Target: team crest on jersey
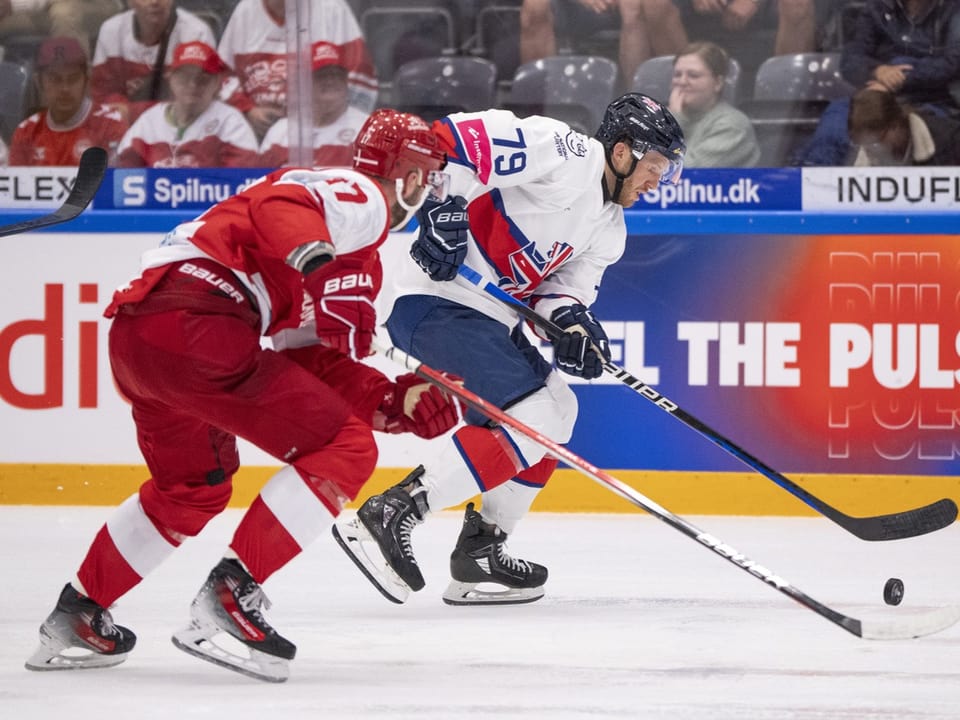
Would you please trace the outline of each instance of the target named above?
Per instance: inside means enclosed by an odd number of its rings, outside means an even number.
[[[565,242],[554,242],[545,258],[537,249],[535,244],[531,241],[508,256],[510,277],[501,278],[500,287],[506,291],[523,298],[532,293],[545,277],[552,273],[573,255],[573,247]]]
[[[588,144],[586,136],[583,135],[573,130],[572,130],[565,136],[565,143],[570,152],[579,157],[586,157]]]

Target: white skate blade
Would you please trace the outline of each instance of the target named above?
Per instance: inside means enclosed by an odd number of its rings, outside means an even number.
[[[128,653],[122,653],[107,655],[92,651],[87,647],[82,647],[68,644],[57,638],[52,637],[41,628],[40,635],[40,644],[36,651],[25,661],[25,668],[34,671],[52,671],[105,668],[116,666],[124,662],[127,657]]]
[[[382,595],[392,602],[399,604],[405,603],[409,597],[411,589],[386,562],[376,541],[358,518],[355,517],[349,521],[336,522],[332,527],[332,533],[340,546],[364,575],[379,591]]]
[[[259,651],[240,642],[214,625],[207,625],[194,621],[184,629],[174,633],[171,638],[173,644],[179,649],[195,657],[255,679],[276,683],[285,682],[289,677],[289,660]],[[226,640],[239,651],[232,652],[212,639]]]
[[[532,603],[544,597],[545,592],[543,586],[532,588],[510,588],[494,583],[483,583],[461,582],[452,580],[442,596],[445,604],[458,606],[479,605],[514,604]],[[486,590],[487,586],[496,589]]]

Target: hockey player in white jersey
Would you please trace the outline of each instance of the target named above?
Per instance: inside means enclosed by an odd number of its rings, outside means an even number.
[[[450,115],[432,126],[447,146],[450,198],[425,204],[419,211],[420,230],[408,257],[383,290],[397,294],[386,324],[393,344],[428,364],[463,378],[467,388],[553,440],[568,442],[578,414],[575,394],[525,337],[513,312],[454,279],[462,262],[475,269],[566,331],[553,345],[555,364],[563,372],[590,380],[599,376],[610,357],[607,335],[591,311],[605,268],[619,259],[624,251],[626,232],[623,210],[661,183],[678,181],[685,149],[681,128],[666,108],[648,96],[631,92],[610,103],[595,138],[586,137],[559,121],[544,117],[518,118],[504,110]],[[449,605],[532,602],[543,596],[547,568],[506,554],[504,544],[558,463],[537,444],[510,429],[494,426],[473,410],[437,457],[414,470],[399,484],[365,502],[353,520],[342,519],[332,528],[337,541],[372,583],[389,599],[400,603],[425,584],[411,545],[412,530],[430,512],[454,506],[481,492],[482,509],[468,504],[462,530],[450,560],[452,580],[443,597]]]

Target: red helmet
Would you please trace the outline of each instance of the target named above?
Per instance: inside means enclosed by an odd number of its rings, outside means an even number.
[[[353,168],[366,174],[388,179],[402,179],[410,169],[422,169],[424,178],[431,172],[441,170],[446,165],[446,156],[439,139],[430,129],[429,125],[419,116],[387,108],[374,111],[368,118],[359,132],[354,142]]]

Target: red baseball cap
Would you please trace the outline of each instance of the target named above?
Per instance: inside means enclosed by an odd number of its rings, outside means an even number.
[[[338,46],[329,42],[323,41],[318,41],[311,46],[311,70],[315,71],[324,67],[333,66],[344,68],[342,55]]]
[[[53,66],[72,65],[81,65],[86,66],[88,62],[87,54],[80,42],[75,38],[67,36],[59,36],[45,39],[40,46],[37,57],[36,69],[45,69]]]
[[[187,65],[193,65],[199,67],[205,72],[211,74],[226,72],[229,68],[212,47],[200,41],[194,41],[180,44],[175,48],[172,62],[170,67],[171,71]]]

